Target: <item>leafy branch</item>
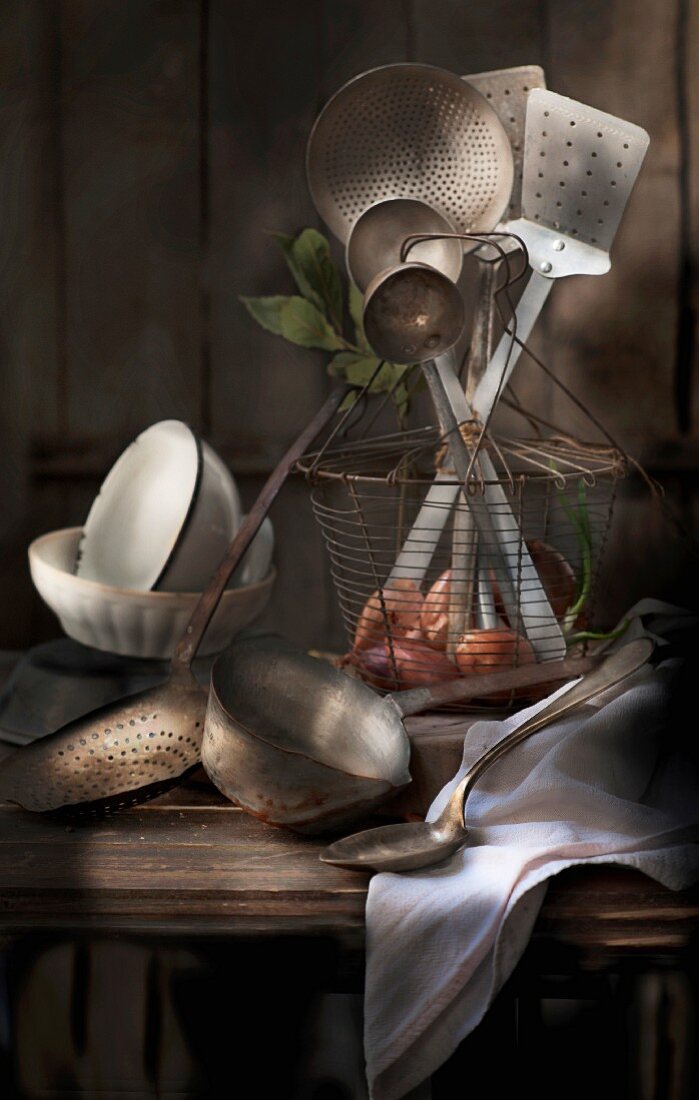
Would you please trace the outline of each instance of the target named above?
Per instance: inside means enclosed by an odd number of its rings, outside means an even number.
[[[353,332],[353,339],[347,339],[344,333],[345,301],[341,276],[331,257],[327,239],[314,228],[306,228],[296,237],[275,233],[273,237],[281,249],[299,294],[289,296],[251,297],[241,296],[241,301],[250,314],[262,328],[298,346],[335,353],[328,364],[328,372],[347,381],[352,387],[363,388],[378,370],[370,386],[370,393],[390,393],[401,427],[406,422],[410,398],[409,377],[414,366],[384,362],[379,371],[380,361],[374,354],[365,335],[362,319],[363,296],[353,282],[348,283],[347,311]],[[345,405],[353,405],[357,395],[350,394]]]

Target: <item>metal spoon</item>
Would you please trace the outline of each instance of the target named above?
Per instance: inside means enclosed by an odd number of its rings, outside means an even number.
[[[414,870],[440,863],[463,846],[468,836],[468,830],[465,824],[465,802],[475,783],[489,767],[532,734],[593,697],[623,680],[642,666],[650,657],[654,647],[648,639],[641,639],[630,643],[611,655],[596,669],[584,677],[572,688],[491,748],[471,767],[455,789],[438,818],[432,822],[409,823],[385,826],[357,833],[337,841],[324,850],[320,857],[323,862],[354,870],[399,871]]]

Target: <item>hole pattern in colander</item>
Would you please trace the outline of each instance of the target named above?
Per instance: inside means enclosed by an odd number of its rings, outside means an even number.
[[[456,88],[433,81],[428,88],[423,74],[395,74],[390,82],[368,82],[338,102],[323,136],[322,165],[323,177],[340,219],[348,228],[367,207],[389,196],[410,197],[424,201],[441,211],[458,231],[467,231],[492,221],[492,209],[497,200],[503,171],[498,140],[489,115]]]

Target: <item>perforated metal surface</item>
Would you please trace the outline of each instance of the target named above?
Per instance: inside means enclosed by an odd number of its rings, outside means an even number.
[[[463,79],[478,90],[496,111],[509,139],[513,155],[514,177],[508,210],[506,216],[510,218],[520,217],[525,133],[525,122],[528,93],[534,89],[546,87],[544,70],[539,66],[530,65],[466,75]]]
[[[27,809],[43,812],[68,807],[82,807],[112,799],[124,805],[141,800],[138,793],[145,788],[175,780],[199,761],[206,699],[205,693],[195,685],[190,689],[171,683],[110,704],[15,752],[3,765],[0,775],[0,800],[16,802]]]
[[[527,108],[522,206],[522,218],[510,224],[513,230],[525,237],[533,267],[551,277],[577,272],[602,273],[611,266],[608,255],[629,195],[637,176],[649,143],[649,136],[642,128],[578,102],[543,89],[536,89],[529,94]]]
[[[401,64],[382,67],[360,75],[340,89],[323,109],[312,130],[307,151],[307,170],[309,186],[316,209],[334,234],[345,243],[355,221],[370,205],[387,198],[413,198],[425,201],[442,213],[458,232],[493,229],[506,209],[512,188],[513,170],[510,143],[495,110],[473,87],[458,76],[435,67],[413,64]]]

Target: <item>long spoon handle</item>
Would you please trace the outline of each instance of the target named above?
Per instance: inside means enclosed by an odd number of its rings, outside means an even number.
[[[230,578],[258,531],[271,506],[292,469],[324,427],[331,421],[347,391],[341,387],[334,391],[322,407],[288,450],[269,477],[255,503],[232,542],[225,556],[210,579],[197,604],[172,659],[173,672],[190,666]]]
[[[452,794],[439,819],[440,824],[450,822],[465,827],[465,804],[469,794],[476,782],[491,766],[534,733],[571,710],[625,679],[649,660],[654,648],[653,643],[648,639],[640,639],[626,645],[611,655],[597,668],[584,677],[565,694],[551,703],[491,748],[471,767]]]
[[[524,664],[491,672],[474,674],[467,677],[459,677],[445,683],[428,685],[396,692],[387,696],[403,718],[456,702],[477,699],[541,685],[561,683],[581,676],[598,667],[602,659],[594,654],[583,657],[568,657],[563,660]]]

